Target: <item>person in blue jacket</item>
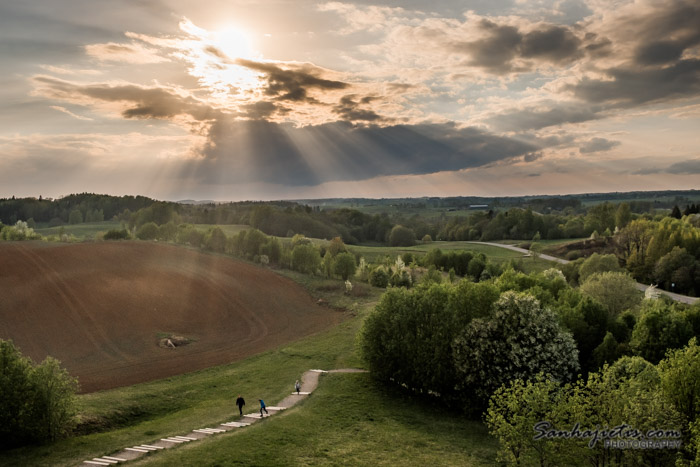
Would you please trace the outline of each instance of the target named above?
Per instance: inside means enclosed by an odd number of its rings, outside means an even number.
[[[267,414],[269,415],[268,410],[267,412],[266,406],[263,400],[261,399],[259,399],[260,405],[260,411],[261,419],[263,416],[263,411]]]

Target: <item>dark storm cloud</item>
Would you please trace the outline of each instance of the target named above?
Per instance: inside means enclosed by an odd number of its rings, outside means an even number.
[[[575,84],[566,86],[565,89],[572,92],[575,96],[585,101],[596,103],[607,104],[614,107],[621,107],[634,106],[650,102],[697,95],[700,91],[700,60],[693,59],[679,61],[673,65],[661,68],[614,68],[606,71],[610,79],[601,80],[585,78]]]
[[[164,88],[147,88],[135,85],[111,85],[103,84],[83,85],[45,76],[37,76],[33,78],[42,94],[47,97],[65,100],[74,100],[86,97],[107,102],[123,102],[131,106],[122,112],[122,116],[126,118],[152,119],[171,119],[180,115],[189,115],[196,120],[201,121],[211,120],[219,116],[219,112],[191,97],[184,97]]]
[[[556,106],[546,110],[534,109],[530,108],[512,111],[507,111],[488,120],[492,125],[506,131],[521,131],[536,130],[551,126],[569,123],[579,123],[600,118],[595,109],[578,106],[569,105],[565,106]]]
[[[482,166],[497,162],[536,158],[538,147],[532,144],[497,136],[474,128],[457,128],[451,124],[435,124],[355,127],[348,123],[338,122],[300,128],[263,121],[241,121],[219,120],[212,125],[209,135],[209,144],[204,151],[202,160],[192,161],[186,169],[205,182],[233,183],[253,180],[290,186],[308,186],[330,181],[364,180],[379,176],[396,175],[427,174]]]
[[[313,98],[308,96],[308,89],[329,90],[339,90],[347,88],[348,84],[343,82],[319,78],[320,70],[308,65],[301,65],[297,69],[285,68],[273,63],[265,63],[242,59],[238,59],[234,62],[241,66],[263,73],[267,81],[267,85],[265,89],[265,94],[277,100],[299,102],[303,101],[316,102]]]
[[[608,140],[604,138],[595,137],[590,140],[582,144],[579,149],[580,153],[584,154],[605,151],[609,150],[621,144],[619,141]]]
[[[642,65],[658,65],[670,63],[680,59],[684,51],[689,48],[700,44],[700,4],[696,1],[675,1],[663,5],[641,19],[640,29],[643,34],[640,38],[640,43],[636,50],[635,57],[636,63]]]
[[[373,111],[374,110],[361,108],[362,105],[370,103],[377,98],[370,96],[362,97],[358,103],[356,100],[357,95],[348,95],[343,97],[342,97],[338,105],[333,108],[334,113],[338,114],[343,120],[350,122],[379,122],[384,120],[384,118]]]
[[[700,158],[684,161],[678,162],[673,164],[666,169],[665,172],[673,174],[700,174]]]
[[[518,58],[542,61],[558,64],[573,61],[581,56],[581,41],[567,26],[545,25],[538,29],[524,33],[514,26],[508,25],[501,25],[486,19],[481,19],[479,26],[485,37],[475,41],[455,43],[451,45],[454,51],[465,53],[470,57],[467,64],[483,68],[492,73],[502,74],[514,71],[525,71],[525,67],[520,70],[515,62]]]

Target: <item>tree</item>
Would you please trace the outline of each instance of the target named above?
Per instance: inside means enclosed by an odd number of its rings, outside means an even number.
[[[226,246],[227,240],[226,236],[220,227],[217,226],[210,229],[207,233],[205,237],[205,247],[210,250],[218,253],[224,252]]]
[[[142,240],[152,240],[156,239],[159,229],[157,225],[153,222],[149,222],[144,224],[138,229],[136,233],[136,237]]]
[[[515,379],[498,388],[490,399],[485,419],[491,435],[497,438],[501,447],[497,459],[510,465],[553,465],[558,445],[554,441],[535,439],[533,428],[543,421],[549,422],[554,426],[560,426],[562,416],[556,412],[563,405],[560,401],[563,392],[558,382],[541,374],[529,380]]]
[[[674,306],[668,306],[661,300],[645,300],[638,320],[633,330],[629,346],[640,356],[653,363],[658,363],[664,356],[669,349],[677,349],[686,345],[693,336],[692,324],[688,322],[684,313],[676,310]]]
[[[697,342],[697,338],[693,338],[684,348],[670,351],[665,360],[660,361],[659,370],[663,391],[666,397],[671,400],[676,409],[685,418],[684,437],[685,444],[695,451],[690,453],[695,461],[695,465],[700,465],[700,433],[697,428],[700,423],[700,347]],[[692,442],[688,443],[691,438]]]
[[[473,394],[474,398],[468,403],[483,407],[496,389],[509,381],[516,379],[528,380],[541,372],[561,381],[570,380],[579,368],[576,345],[572,336],[559,325],[557,316],[549,309],[542,309],[539,302],[530,295],[509,291],[502,294],[499,300],[495,303],[493,315],[488,319],[474,319],[458,336],[453,344],[455,365],[462,386],[467,394]]]
[[[422,238],[421,240],[424,244],[428,243],[432,243],[433,239],[432,238],[429,234],[425,234]]]
[[[609,271],[622,272],[622,269],[616,256],[611,254],[601,255],[597,253],[594,253],[582,263],[579,272],[579,281],[583,282],[590,276],[595,273],[597,273]]]
[[[341,276],[342,280],[347,280],[354,275],[357,268],[354,255],[347,252],[343,252],[336,255],[333,261],[333,272],[337,275]]]
[[[629,204],[624,202],[619,204],[615,214],[615,224],[617,228],[622,229],[630,222],[631,218],[631,212]]]
[[[630,276],[625,273],[617,272],[604,272],[602,273],[594,273],[581,285],[580,289],[583,294],[589,296],[598,301],[608,309],[608,311],[613,318],[625,310],[632,308],[641,302],[641,293],[637,290],[635,281]]]
[[[682,215],[682,214],[678,206],[679,205],[674,205],[674,206],[671,212],[670,217],[676,218],[677,219],[681,219]]]
[[[391,246],[413,246],[416,241],[415,233],[410,229],[401,225],[397,225],[393,227],[389,236],[389,242]]]
[[[4,448],[13,447],[34,442],[52,441],[67,433],[73,425],[75,410],[75,393],[77,389],[77,381],[61,368],[58,361],[49,357],[36,367],[29,358],[23,356],[12,342],[0,339],[0,447]]]
[[[78,224],[83,222],[83,217],[81,212],[79,209],[75,209],[70,212],[69,217],[69,224]]]
[[[370,285],[380,288],[387,288],[389,280],[389,276],[387,272],[384,268],[380,266],[371,271],[369,275],[369,281]]]
[[[681,293],[686,293],[693,290],[695,285],[696,270],[700,270],[700,266],[694,257],[688,253],[686,249],[675,246],[672,250],[659,259],[654,269],[654,278],[664,289],[675,291]]]
[[[347,248],[345,244],[340,237],[335,237],[329,242],[328,250],[333,257],[343,252],[347,252]]]
[[[61,368],[59,361],[51,357],[47,357],[41,364],[36,367],[32,375],[32,380],[34,387],[33,411],[36,419],[36,433],[40,439],[53,441],[68,434],[74,423],[75,408],[75,394],[77,390],[77,380],[71,377],[65,369]]]
[[[321,257],[318,248],[317,248],[311,244],[299,244],[292,251],[292,265],[293,269],[303,273],[312,274],[319,270],[321,265]]]

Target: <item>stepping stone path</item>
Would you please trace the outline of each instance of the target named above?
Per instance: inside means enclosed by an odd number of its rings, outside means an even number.
[[[260,412],[244,415],[240,420],[222,423],[216,427],[208,427],[195,429],[184,435],[167,437],[148,444],[143,444],[125,448],[109,456],[98,457],[83,461],[82,466],[108,466],[139,458],[149,453],[171,448],[211,436],[246,427],[258,421],[262,418],[267,418],[292,406],[311,394],[318,384],[319,374],[324,373],[363,373],[367,370],[353,369],[324,370],[313,369],[303,373],[301,381],[302,385],[300,393],[294,392],[279,402],[277,406],[266,406],[269,413],[261,417]]]

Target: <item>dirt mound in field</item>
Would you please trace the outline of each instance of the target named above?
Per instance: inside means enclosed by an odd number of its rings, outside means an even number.
[[[228,258],[209,255],[174,246],[135,242],[113,242],[66,245],[29,242],[0,243],[0,338],[12,339],[25,355],[39,361],[50,355],[60,360],[70,373],[79,378],[83,393],[161,378],[238,360],[321,330],[341,320],[342,314],[319,305],[297,284],[270,271]],[[187,339],[187,345],[158,345],[163,338]]]

